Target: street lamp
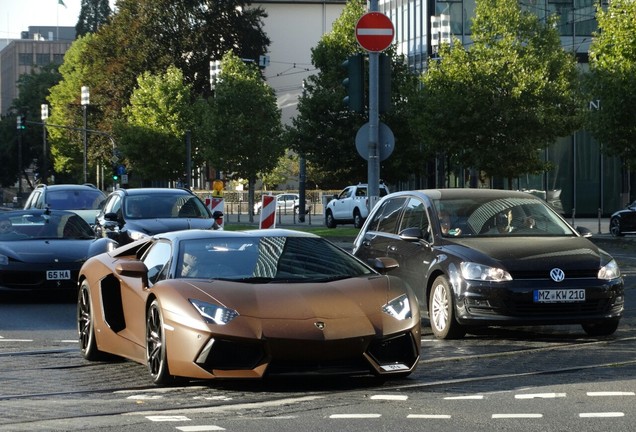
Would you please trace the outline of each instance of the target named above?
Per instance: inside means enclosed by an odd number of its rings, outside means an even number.
[[[83,160],[83,169],[84,183],[87,183],[87,150],[88,146],[87,139],[87,109],[90,102],[90,97],[89,90],[88,86],[81,86],[81,103],[83,110],[83,143],[84,147]]]
[[[48,171],[47,143],[47,137],[46,122],[48,118],[48,104],[41,104],[41,118],[43,125],[43,150],[42,163],[41,178],[44,183],[48,182],[47,181],[48,175],[47,171]]]

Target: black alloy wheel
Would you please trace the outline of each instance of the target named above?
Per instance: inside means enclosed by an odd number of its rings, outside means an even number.
[[[168,366],[166,349],[165,336],[162,312],[158,300],[155,299],[150,305],[147,311],[146,324],[146,356],[147,364],[153,383],[160,386],[171,384],[176,380],[170,374]]]
[[[84,358],[91,361],[103,359],[104,355],[97,347],[94,328],[94,317],[92,309],[91,296],[88,282],[84,280],[81,285],[78,293],[77,312],[77,320],[80,351]]]
[[[616,217],[615,217],[610,220],[610,231],[611,235],[615,237],[619,237],[623,236],[621,229],[621,226],[620,219]]]

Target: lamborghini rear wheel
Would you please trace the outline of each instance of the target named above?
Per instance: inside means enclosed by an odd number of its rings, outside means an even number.
[[[170,374],[168,366],[163,319],[162,312],[158,300],[155,299],[150,305],[147,311],[146,326],[146,356],[147,364],[153,383],[157,385],[167,385],[174,382],[174,378]]]

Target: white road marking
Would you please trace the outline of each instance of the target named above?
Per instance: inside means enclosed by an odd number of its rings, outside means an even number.
[[[157,415],[153,416],[146,416],[146,418],[154,422],[180,422],[189,421],[191,420],[187,417],[182,415],[175,415],[173,416],[169,415]]]
[[[635,396],[636,394],[635,392],[631,392],[609,391],[602,391],[600,392],[587,392],[587,396],[596,397],[621,396]]]
[[[164,397],[160,395],[131,395],[126,398],[126,399],[135,400],[152,400],[161,399]]]
[[[494,419],[527,419],[532,418],[534,419],[543,417],[543,414],[527,413],[513,413],[509,414],[493,414],[492,417]]]
[[[382,414],[333,414],[328,418],[337,419],[361,419],[376,418],[380,418]]]
[[[191,413],[189,414],[202,413],[229,412],[247,410],[254,410],[269,407],[276,407],[298,403],[309,402],[325,398],[322,396],[304,396],[306,397],[292,398],[288,398],[263,402],[253,403],[248,403],[207,407],[187,408],[156,411],[134,412],[123,413],[122,416],[135,416],[139,415],[150,416],[157,415],[154,413],[160,413],[165,415],[174,413],[175,414]]]
[[[481,400],[485,397],[482,395],[470,395],[466,396],[459,396],[449,397],[445,397],[444,400]]]
[[[408,400],[408,396],[404,395],[374,395],[369,398],[372,400],[392,400],[403,401]]]
[[[204,426],[186,426],[176,427],[177,430],[184,432],[195,432],[216,431],[221,431],[226,430],[226,429],[219,426],[211,425],[207,426],[203,425]]]
[[[580,412],[579,417],[584,418],[601,418],[620,417],[624,417],[625,414],[621,412],[599,412],[597,413],[581,413]]]
[[[566,393],[538,393],[536,394],[523,394],[515,395],[515,399],[528,399],[541,398],[545,399],[558,398],[564,398],[566,397]]]
[[[0,336],[0,341],[3,342],[33,342],[33,340],[31,339],[6,339]]]
[[[233,399],[230,397],[219,395],[221,396],[196,396],[192,398],[195,400],[214,400],[229,401]]]
[[[442,415],[426,414],[410,414],[406,417],[408,418],[415,419],[450,419],[452,415],[448,415],[440,414]]]

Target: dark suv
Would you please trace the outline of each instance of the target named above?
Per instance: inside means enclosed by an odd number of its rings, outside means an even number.
[[[112,192],[108,197],[101,211],[97,217],[95,228],[97,236],[110,238],[123,245],[142,238],[165,232],[187,229],[218,229],[211,212],[199,198],[189,190],[185,189],[161,188],[136,188],[134,189],[119,189]]]
[[[50,185],[40,184],[30,194],[25,204],[24,209],[43,209],[47,208],[59,210],[67,210],[72,211],[79,215],[90,225],[94,225],[96,217],[106,198],[106,194],[93,185],[89,184],[77,185],[79,184],[60,184]]]

